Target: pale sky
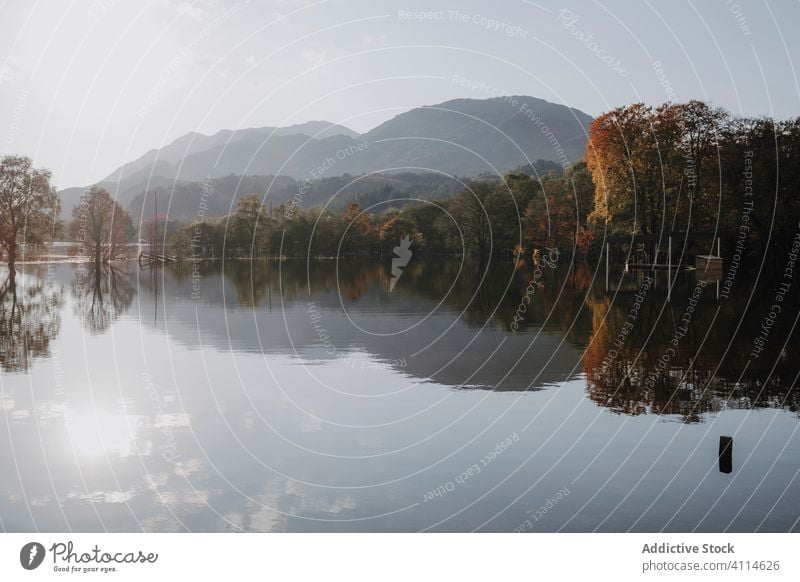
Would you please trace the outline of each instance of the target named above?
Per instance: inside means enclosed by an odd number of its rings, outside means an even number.
[[[321,118],[364,132],[401,111],[458,97],[486,98],[502,94],[525,94],[572,106],[592,115],[639,100],[654,104],[669,100],[707,99],[738,114],[794,117],[800,114],[800,91],[794,62],[800,54],[800,3],[737,0],[558,2],[518,0],[397,1],[365,0],[0,0],[0,147],[3,153],[19,153],[52,170],[59,188],[88,185],[125,163],[190,131],[213,133],[220,129],[283,125]]]

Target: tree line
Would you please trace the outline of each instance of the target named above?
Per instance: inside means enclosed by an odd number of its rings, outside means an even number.
[[[220,218],[207,218],[183,225],[170,224],[166,234],[168,252],[177,256],[228,257],[322,257],[356,255],[378,256],[388,253],[406,236],[410,237],[413,250],[427,253],[487,256],[492,255],[513,255],[529,247],[540,246],[550,241],[566,248],[574,244],[576,231],[583,230],[593,203],[593,189],[586,165],[578,162],[562,175],[552,172],[538,179],[521,172],[509,173],[501,179],[475,179],[455,196],[440,200],[418,199],[397,207],[388,202],[366,211],[358,202],[351,202],[340,212],[318,205],[308,209],[288,203],[272,208],[260,194],[243,196],[233,214]]]
[[[736,245],[753,254],[765,251],[767,245],[785,247],[797,233],[800,214],[800,118],[778,121],[767,118],[741,118],[697,100],[682,104],[667,103],[655,108],[640,103],[615,109],[596,118],[591,124],[585,159],[595,187],[594,209],[588,220],[595,241],[603,231],[610,236],[637,234],[666,237],[703,232],[718,234],[728,252]]]
[[[797,233],[800,214],[800,119],[739,118],[699,100],[681,104],[667,103],[655,108],[639,103],[615,109],[596,118],[590,125],[585,158],[564,170],[527,168],[498,177],[479,177],[467,183],[459,193],[443,197],[440,191],[392,206],[391,200],[364,206],[354,201],[344,206],[306,205],[317,200],[300,198],[275,206],[266,195],[252,194],[241,197],[232,214],[184,222],[154,216],[136,226],[110,193],[98,186],[88,189],[76,207],[66,231],[98,265],[120,258],[129,242],[141,237],[173,254],[185,257],[325,257],[346,255],[379,256],[390,252],[407,235],[415,251],[484,257],[525,255],[545,245],[582,256],[593,253],[609,237],[643,235],[663,240],[713,232],[722,238],[726,251],[764,252],[767,245],[785,247]],[[12,274],[20,249],[48,242],[59,232],[59,200],[49,170],[34,167],[29,157],[7,156],[0,160],[0,243]]]

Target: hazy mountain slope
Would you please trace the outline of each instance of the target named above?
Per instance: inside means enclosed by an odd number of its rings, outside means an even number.
[[[312,179],[315,174],[340,174],[356,170],[356,156],[346,157],[340,160],[337,151],[356,146],[356,140],[346,136],[333,136],[319,140],[310,138],[304,135],[296,135],[274,136],[267,139],[256,135],[252,135],[228,145],[218,146],[185,158],[182,165],[174,165],[175,173],[171,177],[183,180],[199,180],[209,176],[213,177],[234,174],[264,175],[273,174],[289,175],[298,179]],[[334,160],[328,170],[316,171],[329,159]]]
[[[230,175],[211,179],[207,184],[205,197],[203,182],[180,182],[152,188],[158,195],[160,213],[168,213],[171,220],[190,221],[197,219],[200,199],[204,202],[203,214],[207,217],[217,217],[229,214],[235,210],[239,200],[246,195],[256,193],[262,196],[266,204],[275,208],[290,201],[302,191],[301,202],[304,209],[327,204],[331,210],[341,211],[349,201],[357,200],[365,209],[374,206],[373,211],[385,210],[387,206],[383,202],[399,198],[410,198],[439,199],[454,195],[464,187],[459,181],[436,173],[395,173],[388,175],[348,176],[325,177],[304,187],[303,183],[287,176],[242,176]],[[151,217],[154,211],[153,196],[142,193],[135,197],[127,208],[135,222]]]
[[[190,132],[160,150],[153,150],[113,172],[101,185],[116,193],[121,206],[126,207],[147,189],[159,188],[169,191],[177,184],[199,182],[207,177],[273,175],[288,176],[300,182],[344,175],[387,171],[413,171],[417,168],[465,177],[506,172],[539,159],[552,161],[563,165],[583,158],[591,117],[578,110],[531,97],[518,96],[492,99],[457,99],[436,105],[417,108],[401,114],[360,136],[345,127],[323,121],[315,121],[283,128],[255,128],[235,131],[224,130],[210,136]],[[76,201],[75,188],[64,191],[61,216],[69,216]],[[185,196],[196,187],[181,188]]]
[[[373,167],[410,166],[426,167],[453,174],[470,175],[494,171],[504,172],[539,159],[563,162],[581,159],[585,150],[587,127],[593,118],[580,111],[531,97],[519,96],[483,100],[459,99],[428,107],[417,108],[397,116],[363,135],[362,139],[369,144],[370,160]]]
[[[127,179],[141,170],[152,166],[154,162],[159,161],[174,164],[187,157],[216,148],[235,144],[241,141],[260,142],[275,137],[294,135],[302,135],[319,139],[337,136],[358,137],[357,133],[343,126],[324,121],[310,121],[305,123],[279,128],[267,127],[238,130],[222,130],[212,135],[205,135],[194,132],[182,136],[163,148],[151,150],[139,158],[117,169],[106,178],[103,182],[116,182],[121,179]]]

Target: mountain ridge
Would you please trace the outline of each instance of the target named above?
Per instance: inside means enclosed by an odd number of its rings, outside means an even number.
[[[438,172],[453,176],[472,177],[488,173],[497,175],[540,160],[557,161],[562,167],[583,158],[591,116],[577,109],[530,96],[516,95],[484,99],[460,98],[406,110],[361,135],[339,124],[318,120],[282,127],[263,127],[234,130],[222,129],[211,135],[190,132],[119,167],[98,183],[116,195],[122,205],[127,208],[135,197],[155,185],[187,183],[225,176],[283,175],[302,182],[326,177],[387,172]],[[69,215],[84,188],[63,189],[62,215]]]

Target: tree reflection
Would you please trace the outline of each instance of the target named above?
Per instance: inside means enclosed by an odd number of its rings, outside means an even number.
[[[592,321],[592,337],[584,352],[583,363],[589,399],[618,413],[631,415],[654,414],[675,415],[685,422],[701,422],[704,413],[733,408],[744,409],[768,407],[800,411],[800,396],[794,385],[800,368],[785,354],[799,351],[798,337],[785,322],[776,324],[773,339],[758,358],[752,356],[753,338],[757,336],[763,315],[761,308],[746,310],[747,293],[742,293],[743,300],[717,300],[711,287],[705,289],[688,325],[681,324],[690,308],[689,298],[696,287],[695,277],[687,275],[677,280],[669,301],[666,295],[666,281],[662,274],[661,288],[651,288],[635,309],[636,293],[640,293],[643,273],[631,277],[614,295],[595,288],[586,297]],[[752,305],[767,305],[770,289],[756,289]],[[785,308],[797,311],[798,305]]]
[[[97,266],[93,264],[88,269],[83,265],[78,266],[72,286],[72,293],[76,300],[75,309],[85,327],[92,333],[103,333],[122,314],[128,310],[134,295],[134,288],[130,277],[126,269],[109,264]]]
[[[59,333],[60,325],[60,310],[63,298],[63,289],[48,276],[46,278],[44,268],[36,268],[33,274],[6,273],[5,281],[0,287],[0,369],[7,372],[17,372],[26,371],[31,365],[34,358],[48,357],[51,343]]]
[[[800,392],[792,387],[799,364],[788,355],[799,351],[800,336],[791,330],[791,320],[776,323],[766,349],[757,360],[748,357],[763,319],[763,307],[775,292],[762,283],[748,307],[749,289],[725,301],[719,300],[712,285],[704,287],[690,322],[672,350],[668,350],[681,324],[699,280],[693,272],[675,273],[671,296],[667,297],[666,273],[616,273],[608,290],[589,265],[572,263],[564,253],[557,263],[536,265],[529,260],[482,262],[416,255],[407,266],[390,294],[391,260],[284,260],[201,262],[198,268],[199,299],[211,306],[282,309],[315,297],[330,305],[357,305],[368,314],[389,311],[393,316],[435,308],[457,319],[465,334],[489,332],[515,338],[514,347],[497,351],[483,368],[488,372],[481,385],[489,388],[511,369],[517,374],[514,389],[506,381],[498,390],[531,388],[522,375],[542,354],[535,339],[538,334],[563,337],[569,350],[579,349],[588,399],[616,413],[629,415],[664,414],[686,422],[699,422],[704,414],[726,408],[774,407],[800,411]],[[165,296],[189,301],[193,294],[193,278],[179,265],[163,269]],[[531,382],[542,372],[554,381],[575,377],[568,351],[547,363],[548,370],[531,370]],[[454,357],[448,350],[461,334],[447,338],[451,345],[431,350],[420,377],[442,366],[435,358]],[[393,358],[392,347],[372,339],[363,345],[386,357]],[[797,314],[799,297],[784,302],[784,312]],[[525,361],[517,361],[518,353],[529,345],[531,350]],[[650,276],[652,282],[643,293],[643,285]],[[361,341],[353,332],[354,343]]]

